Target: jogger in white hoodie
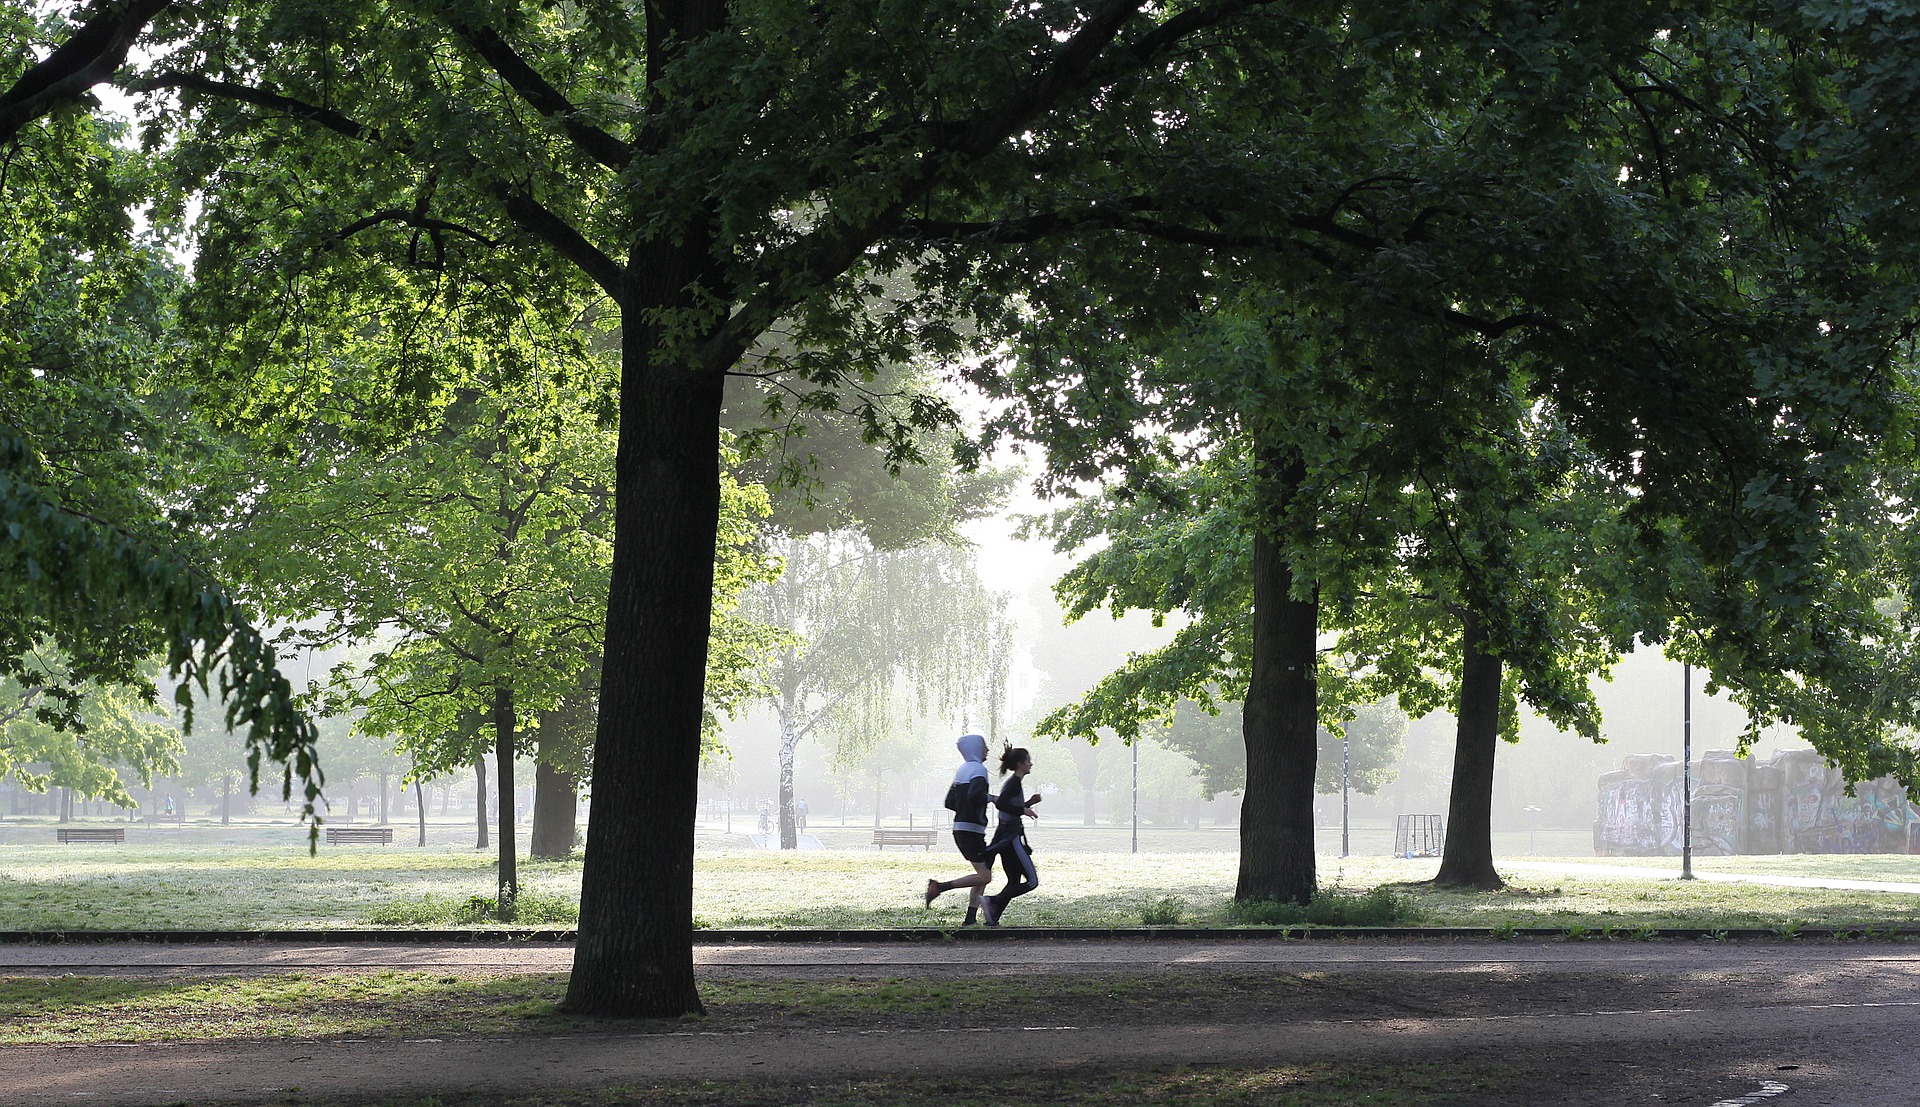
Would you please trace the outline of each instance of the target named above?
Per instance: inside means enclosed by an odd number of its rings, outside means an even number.
[[[991,799],[985,758],[987,750],[987,739],[974,733],[960,737],[956,744],[963,757],[946,797],[945,806],[954,812],[953,837],[961,856],[975,867],[975,873],[947,881],[928,879],[924,902],[929,907],[942,892],[958,888],[969,888],[969,902],[963,926],[976,925],[982,890],[991,878],[992,859],[987,849],[986,832],[987,809]]]

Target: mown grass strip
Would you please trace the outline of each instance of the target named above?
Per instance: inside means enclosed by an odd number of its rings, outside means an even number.
[[[495,892],[492,861],[471,851],[395,849],[321,852],[269,845],[72,847],[0,846],[0,930],[258,930],[491,925],[477,904]],[[1650,863],[1646,878],[1513,871],[1511,887],[1500,893],[1451,892],[1418,883],[1433,873],[1434,861],[1356,858],[1323,864],[1322,885],[1359,899],[1384,887],[1397,904],[1391,922],[1423,925],[1636,931],[1644,928],[1881,930],[1920,925],[1920,897],[1895,893],[1676,881]],[[954,874],[956,858],[938,854],[862,851],[776,852],[709,849],[697,856],[694,913],[701,929],[951,927],[960,923],[963,897],[951,894],[925,910],[920,900],[927,876]],[[1363,910],[1333,917],[1252,917],[1231,902],[1237,864],[1231,854],[1081,854],[1043,853],[1044,886],[1013,906],[1010,925],[1063,927],[1218,926],[1245,922],[1379,925],[1389,920]],[[521,869],[526,924],[565,928],[576,918],[579,864],[527,862]],[[1863,878],[1912,877],[1914,858],[1716,858],[1725,867],[1773,864],[1803,874],[1818,861]]]

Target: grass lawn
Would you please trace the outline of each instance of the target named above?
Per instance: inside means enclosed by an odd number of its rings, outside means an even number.
[[[291,832],[281,842],[185,843],[131,836],[125,846],[0,843],[0,930],[345,928],[470,925],[484,921],[467,903],[495,892],[492,855],[455,847],[323,847],[316,856]],[[1410,922],[1433,925],[1618,928],[1650,926],[1882,928],[1920,924],[1920,895],[1673,880],[1675,859],[1569,857],[1566,863],[1644,868],[1646,878],[1509,870],[1510,889],[1496,894],[1441,892],[1422,886],[1438,862],[1377,857],[1321,858],[1321,884],[1357,893],[1385,884],[1408,900]],[[952,892],[927,911],[919,897],[928,876],[959,876],[964,868],[950,851],[839,849],[781,852],[738,848],[724,835],[703,832],[696,867],[694,915],[701,928],[951,926],[959,923],[965,901]],[[1238,860],[1232,852],[1077,852],[1038,843],[1042,887],[1009,910],[1009,925],[1140,926],[1150,911],[1158,924],[1225,925]],[[1820,856],[1695,859],[1698,871],[1920,881],[1920,857]],[[579,862],[522,862],[523,924],[570,926],[578,893]]]

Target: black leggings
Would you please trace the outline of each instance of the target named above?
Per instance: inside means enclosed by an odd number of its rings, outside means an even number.
[[[995,849],[1007,878],[1007,883],[1003,889],[992,896],[996,917],[1005,909],[1012,899],[1037,889],[1039,882],[1037,871],[1023,837],[1016,836],[1006,840]]]

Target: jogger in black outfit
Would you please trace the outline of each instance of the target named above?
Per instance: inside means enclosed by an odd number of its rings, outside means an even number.
[[[1012,774],[993,801],[1000,814],[994,838],[987,851],[999,856],[1008,881],[1001,890],[983,901],[982,921],[989,927],[997,927],[1005,910],[1013,899],[1036,889],[1040,883],[1025,837],[1024,818],[1038,818],[1034,808],[1043,797],[1025,798],[1023,779],[1033,769],[1029,750],[1008,746],[1000,756],[1001,774]]]

